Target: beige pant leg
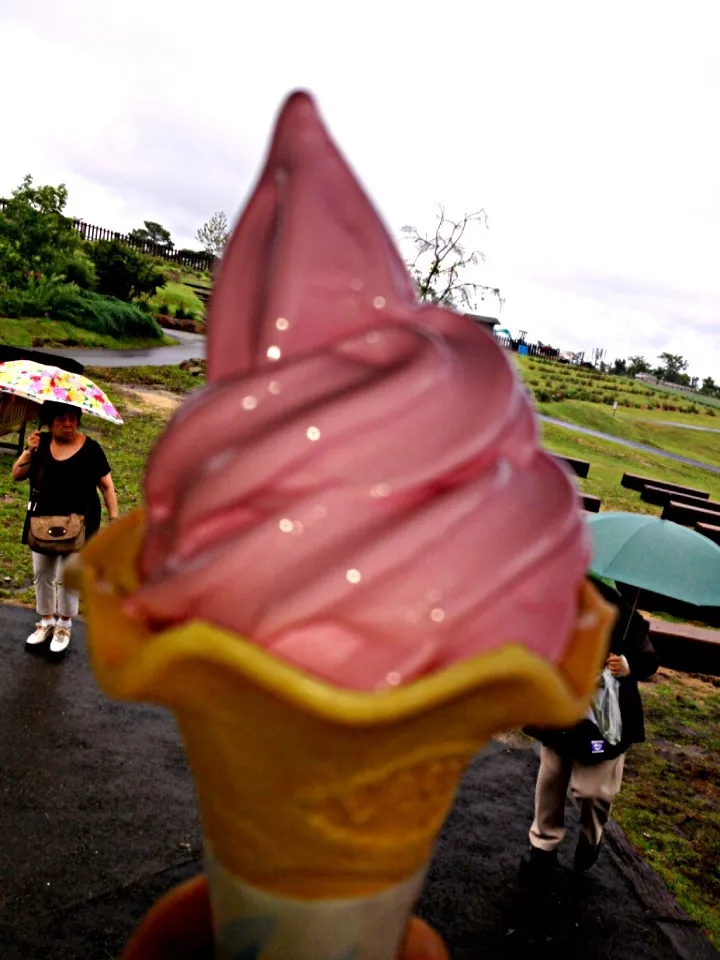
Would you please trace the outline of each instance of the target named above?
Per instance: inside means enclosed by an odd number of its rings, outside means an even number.
[[[66,586],[64,580],[65,566],[70,556],[67,556],[60,559],[58,566],[57,588],[58,592],[57,608],[57,612],[60,618],[72,619],[78,616],[79,608],[79,594]]]
[[[541,749],[540,762],[535,795],[535,818],[529,832],[530,844],[545,851],[552,851],[560,844],[565,834],[564,814],[567,792],[572,772],[572,761],[561,758],[555,751],[543,745]]]
[[[43,617],[52,617],[56,615],[56,587],[59,563],[57,557],[37,553],[32,550],[33,574],[33,580],[35,589],[37,614]]]
[[[604,828],[610,816],[613,802],[621,787],[625,756],[621,754],[618,758],[593,766],[573,765],[570,786],[572,795],[579,802],[580,812],[581,830],[593,846],[597,846],[601,840]]]
[[[32,551],[34,582],[36,597],[36,607],[39,615],[48,617],[57,615],[71,619],[78,615],[79,605],[79,594],[67,588],[64,583],[64,569],[67,557],[49,556]]]

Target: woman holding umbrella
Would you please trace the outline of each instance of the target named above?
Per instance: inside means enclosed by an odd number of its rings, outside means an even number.
[[[37,431],[29,437],[27,447],[12,467],[12,477],[17,482],[30,479],[32,494],[22,542],[31,546],[37,609],[40,621],[25,643],[33,647],[50,640],[50,652],[57,654],[64,652],[70,643],[72,623],[78,612],[78,595],[64,586],[62,574],[66,558],[99,529],[102,511],[97,491],[101,490],[110,521],[117,519],[118,505],[109,463],[101,445],[79,430],[82,411],[73,405],[51,401],[43,403],[40,413],[41,423],[49,428],[49,432]],[[70,541],[56,522],[57,534],[51,525],[47,540],[40,540],[31,524],[32,519],[51,518],[53,522],[73,516],[77,518],[74,539]]]

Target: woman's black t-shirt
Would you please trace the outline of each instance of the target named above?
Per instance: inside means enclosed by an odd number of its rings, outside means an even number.
[[[101,506],[97,491],[98,481],[112,471],[101,445],[89,437],[78,451],[66,460],[57,460],[50,453],[50,434],[43,432],[39,449],[32,459],[29,477],[31,489],[35,488],[41,462],[43,468],[37,506],[34,512],[37,516],[66,516],[72,513],[84,514],[86,519],[86,537],[90,537],[99,529],[101,517]]]

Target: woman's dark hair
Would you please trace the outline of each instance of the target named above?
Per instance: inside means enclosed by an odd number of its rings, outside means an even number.
[[[76,417],[78,426],[81,420],[82,412],[79,408],[72,405],[59,402],[50,401],[42,404],[39,415],[40,422],[44,425],[51,426],[56,418],[67,413],[73,414]]]

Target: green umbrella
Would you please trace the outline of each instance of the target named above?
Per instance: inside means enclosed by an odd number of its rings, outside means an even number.
[[[604,512],[588,518],[593,544],[592,572],[598,576],[677,600],[700,606],[720,606],[720,547],[699,533],[670,521],[663,520],[655,516],[620,512]]]

